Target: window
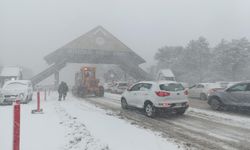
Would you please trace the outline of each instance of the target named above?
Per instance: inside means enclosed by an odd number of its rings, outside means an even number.
[[[228,89],[228,91],[233,92],[242,91],[246,91],[247,89],[248,84],[244,83],[245,84],[238,84]]]
[[[180,91],[184,90],[184,86],[183,88],[182,84],[176,83],[171,83],[169,84],[161,84],[160,87],[161,90],[170,91]]]
[[[140,91],[149,91],[151,89],[152,85],[153,84],[146,83],[142,84],[142,85],[140,89]]]
[[[204,88],[205,86],[200,84],[199,85],[198,84],[196,88]]]
[[[131,91],[139,91],[142,86],[142,83],[140,83],[135,85],[131,88],[130,92]]]
[[[119,86],[128,86],[128,83],[119,83],[118,87]]]
[[[192,86],[188,88],[191,89],[197,86],[195,85]]]

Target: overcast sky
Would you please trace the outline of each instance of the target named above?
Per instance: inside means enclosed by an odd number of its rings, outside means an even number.
[[[204,36],[213,46],[223,38],[228,39],[246,37],[250,39],[250,0],[0,0],[0,63],[6,65],[21,65],[33,69],[36,74],[46,68],[46,64],[43,57],[66,43],[83,34],[100,24],[147,61],[148,66],[153,63],[153,57],[159,47],[166,45],[186,45],[189,40],[196,39],[200,36]]]

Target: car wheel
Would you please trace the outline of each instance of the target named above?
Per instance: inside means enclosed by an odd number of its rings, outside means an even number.
[[[177,115],[183,115],[185,113],[186,109],[177,109],[176,112]]]
[[[207,100],[207,98],[206,94],[202,93],[200,95],[200,99],[203,100]]]
[[[211,100],[210,104],[212,109],[215,110],[221,110],[222,105],[220,101],[218,99],[214,98],[212,99]]]
[[[121,100],[121,105],[122,109],[128,109],[128,105],[126,100],[127,99],[123,98]]]
[[[155,108],[151,103],[146,103],[144,109],[146,116],[151,117],[151,118],[155,117],[156,113]]]

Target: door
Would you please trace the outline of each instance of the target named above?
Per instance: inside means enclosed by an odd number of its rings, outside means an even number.
[[[196,85],[192,85],[194,86],[189,87],[188,92],[189,92],[188,96],[192,98],[194,97],[194,92],[196,88]]]
[[[200,98],[200,95],[203,91],[205,87],[204,85],[200,84],[198,84],[195,88],[194,86],[193,97],[198,98]]]
[[[248,83],[248,85],[245,96],[246,105],[249,107],[250,107],[250,83]]]
[[[144,106],[144,102],[147,100],[151,100],[151,96],[150,98],[152,84],[147,83],[143,83],[140,87],[140,89],[137,94],[137,100],[135,102],[136,107],[141,108],[145,107]]]
[[[137,83],[139,84],[136,84],[130,88],[130,89],[127,93],[126,99],[128,104],[128,105],[132,106],[136,106],[136,102],[138,98],[138,94],[142,85],[142,83]]]
[[[241,106],[245,106],[246,102],[246,96],[248,85],[248,83],[239,83],[241,84],[237,84],[233,86],[228,89],[227,88],[227,93],[229,101],[232,105]]]

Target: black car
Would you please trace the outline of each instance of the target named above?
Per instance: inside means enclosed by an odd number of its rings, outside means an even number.
[[[250,81],[246,81],[248,82],[241,82],[231,86],[230,87],[225,89],[225,90],[215,92],[208,96],[208,104],[215,110],[220,110],[226,107],[227,106],[232,106],[242,108],[246,108],[250,109]]]

